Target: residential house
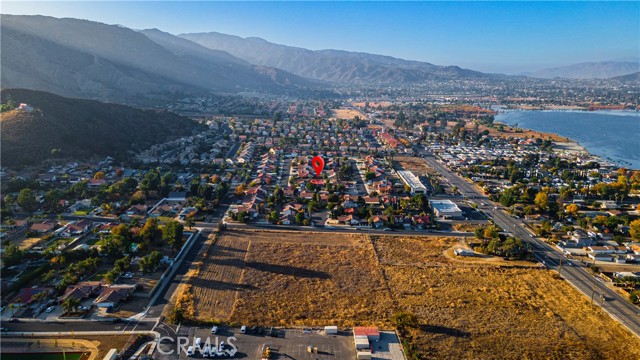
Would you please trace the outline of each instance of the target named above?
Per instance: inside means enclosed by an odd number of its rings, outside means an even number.
[[[30,232],[34,232],[40,234],[45,234],[49,233],[55,229],[58,224],[57,221],[49,220],[39,223],[32,224],[29,229]]]
[[[28,306],[32,304],[36,300],[36,296],[41,293],[45,293],[48,296],[53,293],[53,288],[47,287],[33,287],[29,288],[22,288],[18,293],[12,300],[11,303],[15,306],[23,307],[24,306]]]
[[[135,290],[135,285],[113,285],[103,288],[101,294],[95,299],[94,303],[97,307],[102,308],[108,308],[106,309],[117,307],[121,303],[127,299]]]
[[[73,223],[68,224],[65,228],[61,233],[61,236],[68,237],[80,235],[86,233],[90,229],[92,222],[86,219],[84,219]]]
[[[58,303],[61,303],[68,298],[73,298],[78,300],[83,301],[98,294],[102,286],[101,282],[97,281],[91,282],[82,282],[75,285],[69,285],[65,290],[64,294],[58,298]]]

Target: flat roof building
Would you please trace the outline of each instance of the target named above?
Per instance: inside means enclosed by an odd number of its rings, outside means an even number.
[[[462,218],[462,212],[460,208],[456,204],[449,200],[429,200],[429,203],[433,210],[436,216],[443,218]]]
[[[396,172],[403,182],[411,188],[411,194],[426,194],[426,188],[421,182],[418,177],[416,177],[411,171],[401,170]]]

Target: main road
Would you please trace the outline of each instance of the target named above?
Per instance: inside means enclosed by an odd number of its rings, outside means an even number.
[[[447,168],[428,152],[418,150],[425,160],[451,184],[459,189],[460,193],[476,204],[480,209],[500,227],[518,237],[530,245],[534,255],[537,259],[550,269],[557,270],[561,276],[596,304],[601,306],[610,316],[618,321],[640,338],[640,309],[631,303],[599,279],[593,276],[583,268],[574,264],[545,242],[535,237],[526,229],[521,221],[512,217],[501,210],[485,196],[474,186]]]

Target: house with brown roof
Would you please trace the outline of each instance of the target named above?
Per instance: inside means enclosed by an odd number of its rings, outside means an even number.
[[[101,282],[97,281],[91,282],[82,282],[75,285],[69,285],[65,290],[64,294],[58,298],[58,302],[61,303],[68,298],[72,298],[81,301],[85,300],[98,294],[102,286]]]
[[[50,232],[54,230],[58,224],[57,221],[48,220],[43,222],[39,223],[32,224],[30,228],[29,227],[29,231],[34,232],[41,234],[45,234]]]
[[[110,287],[105,287],[100,295],[96,299],[93,304],[100,308],[113,308],[118,306],[122,302],[126,300],[135,290],[135,285],[111,285]]]

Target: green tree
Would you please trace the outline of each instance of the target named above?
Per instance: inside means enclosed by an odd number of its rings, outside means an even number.
[[[194,225],[195,225],[195,221],[192,216],[187,216],[184,221],[184,224],[191,230]]]
[[[114,269],[108,272],[104,275],[103,279],[107,284],[111,284],[115,283],[120,275],[120,272],[119,272]]]
[[[165,224],[162,228],[162,239],[172,246],[172,249],[175,250],[179,249],[182,245],[182,240],[183,232],[184,228],[182,224],[174,220],[171,220]]]
[[[140,231],[140,236],[146,241],[152,241],[156,239],[160,234],[158,226],[158,220],[155,218],[148,218],[143,226]]]
[[[148,255],[141,258],[139,262],[139,267],[142,272],[155,272],[158,267],[163,256],[157,251],[153,251]]]
[[[22,207],[25,210],[29,212],[33,211],[37,209],[38,201],[37,203],[36,197],[33,191],[28,188],[23,188],[19,193],[17,200],[18,205]]]
[[[69,314],[76,311],[78,307],[80,304],[80,300],[76,298],[72,297],[68,297],[63,301],[61,305],[65,311],[65,313]]]

